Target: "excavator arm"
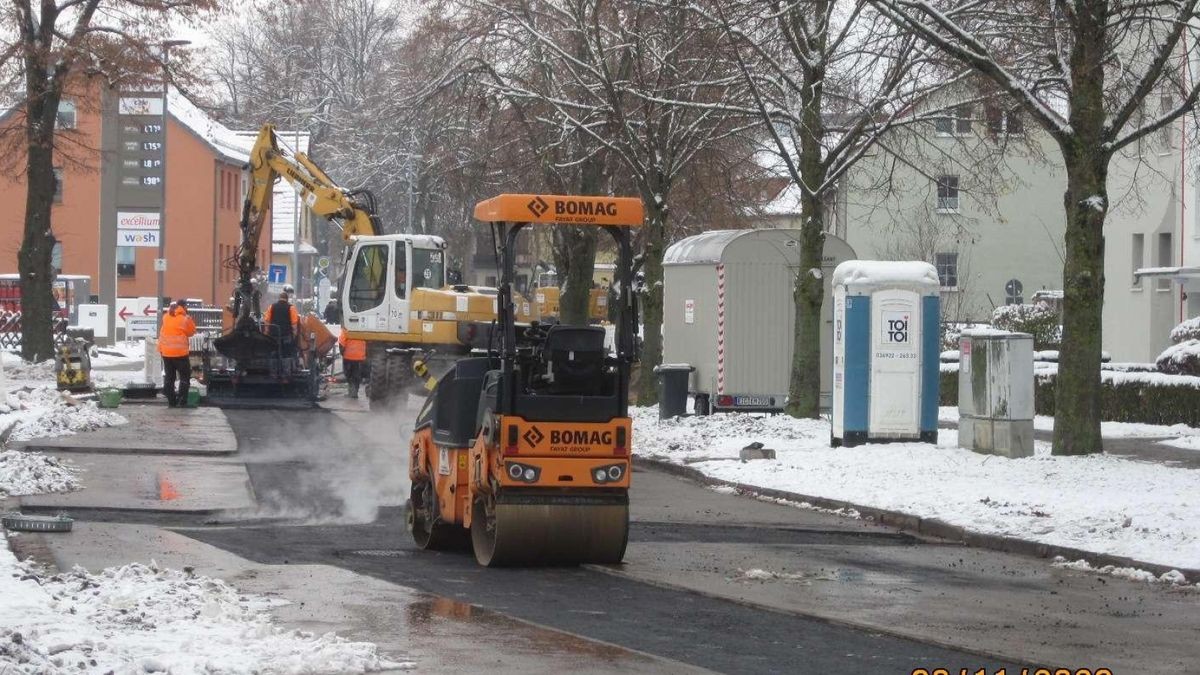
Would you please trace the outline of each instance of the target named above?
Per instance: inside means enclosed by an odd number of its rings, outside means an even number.
[[[381,234],[381,229],[374,208],[374,198],[367,191],[348,191],[336,185],[325,172],[303,153],[282,151],[273,124],[264,124],[249,155],[250,187],[245,199],[241,223],[242,239],[237,261],[239,280],[235,302],[238,325],[251,321],[251,307],[257,307],[257,302],[250,302],[253,292],[253,276],[259,264],[257,256],[259,242],[271,204],[273,188],[276,178],[283,178],[297,191],[305,205],[319,216],[340,222],[343,238],[348,241],[352,236]]]
[[[247,167],[250,175],[250,185],[245,200],[240,224],[241,240],[236,260],[238,279],[233,302],[234,330],[217,348],[231,358],[250,358],[272,347],[262,340],[256,321],[259,305],[259,293],[253,277],[259,266],[258,255],[260,239],[271,207],[274,182],[279,178],[286,180],[297,192],[306,206],[319,216],[339,222],[344,240],[359,235],[381,234],[372,194],[364,190],[350,191],[340,187],[304,153],[287,151],[281,147],[273,124],[263,124],[249,155]]]

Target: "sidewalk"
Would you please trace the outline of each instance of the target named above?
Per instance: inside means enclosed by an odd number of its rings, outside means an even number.
[[[1200,488],[1200,472],[1154,455],[1173,457],[1189,451],[1157,445],[1154,440],[1123,438],[1111,454],[1081,457],[1052,457],[1048,441],[1037,441],[1036,456],[1017,460],[971,452],[957,447],[957,430],[943,428],[937,445],[905,443],[830,449],[828,421],[732,414],[659,421],[656,408],[634,408],[634,449],[640,459],[655,462],[710,484],[875,519],[900,528],[979,546],[1045,557],[1063,556],[1068,562],[1082,558],[1094,565],[1143,568],[1166,581],[1200,583],[1200,501],[1194,498]],[[777,451],[777,460],[739,461],[739,449],[755,441]],[[1138,427],[1117,430],[1146,437],[1156,430]],[[1200,433],[1196,430],[1170,428],[1167,434]]]
[[[1200,469],[1200,451],[1165,444],[1165,442],[1193,436],[1169,432],[1175,427],[1155,427],[1151,425],[1127,425],[1142,433],[1133,436],[1121,435],[1120,428],[1112,423],[1105,423],[1108,428],[1103,429],[1105,454],[1193,469]],[[1038,417],[1038,425],[1035,429],[1035,440],[1051,443],[1053,418]],[[957,412],[954,408],[955,412],[953,421],[944,418],[939,420],[939,428],[958,430]],[[1192,429],[1193,434],[1200,438],[1200,429]]]

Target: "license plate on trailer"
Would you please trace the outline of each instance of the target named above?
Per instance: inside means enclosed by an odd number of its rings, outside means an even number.
[[[765,396],[734,396],[734,407],[769,407],[773,406],[773,398]]]

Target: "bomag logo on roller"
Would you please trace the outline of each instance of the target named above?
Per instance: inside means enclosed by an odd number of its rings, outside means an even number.
[[[582,201],[554,200],[555,215],[582,216],[617,216],[617,208],[615,203],[588,200]]]
[[[613,435],[612,431],[558,430],[550,431],[550,442],[552,446],[563,445],[613,445]]]

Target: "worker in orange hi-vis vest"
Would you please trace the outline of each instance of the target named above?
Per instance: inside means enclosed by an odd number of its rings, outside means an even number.
[[[169,408],[186,405],[190,385],[191,371],[189,357],[190,350],[189,339],[196,331],[195,323],[187,313],[186,307],[179,303],[173,301],[163,317],[159,333],[158,349],[162,357],[164,372],[163,389]],[[177,378],[179,383],[177,392],[176,385]]]
[[[367,349],[365,340],[348,338],[344,329],[339,336],[339,345],[342,353],[343,367],[348,382],[348,397],[354,399],[358,398],[358,392],[362,380],[364,366],[367,355]]]

